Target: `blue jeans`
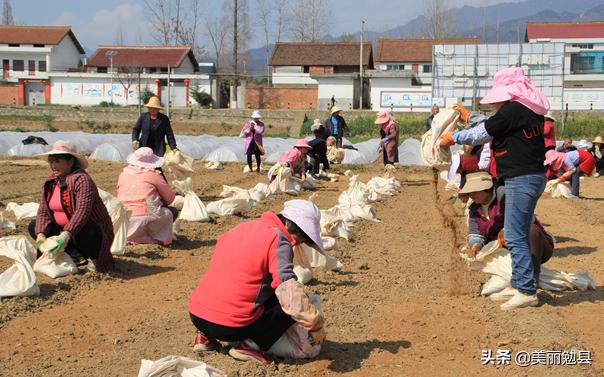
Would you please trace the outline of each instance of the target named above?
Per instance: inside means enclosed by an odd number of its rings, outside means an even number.
[[[544,190],[546,181],[545,174],[530,174],[511,178],[505,179],[505,210],[504,231],[506,243],[511,255],[512,263],[512,272],[511,283],[512,287],[525,294],[532,295],[536,293],[533,264],[531,254],[529,236],[535,208],[538,200]]]

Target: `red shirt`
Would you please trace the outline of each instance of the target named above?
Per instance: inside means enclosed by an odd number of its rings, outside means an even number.
[[[545,148],[552,147],[555,149],[556,145],[555,134],[554,123],[551,119],[547,118],[546,118],[544,122],[544,130],[543,134],[544,138]]]
[[[218,240],[209,267],[189,299],[189,313],[215,324],[232,327],[244,327],[256,321],[264,312],[263,304],[274,294],[274,290],[282,283],[296,277],[293,271],[293,239],[275,213],[265,212],[259,219],[243,223],[222,235]]]

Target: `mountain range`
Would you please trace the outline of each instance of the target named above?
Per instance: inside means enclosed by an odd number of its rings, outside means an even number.
[[[481,43],[516,43],[524,41],[526,22],[564,22],[604,20],[604,0],[583,0],[579,1],[559,0],[529,0],[514,3],[504,3],[483,7],[464,6],[460,8],[454,8],[450,11],[456,32],[449,37],[478,37]],[[364,40],[372,42],[375,49],[377,38],[421,38],[425,17],[422,15],[404,24],[382,32],[368,31],[364,32]],[[265,46],[247,50],[246,69],[248,73],[261,74],[266,72],[267,55]],[[326,35],[321,41],[339,41],[341,36]],[[356,40],[360,40],[360,33],[351,34]],[[274,46],[269,45],[269,55]]]

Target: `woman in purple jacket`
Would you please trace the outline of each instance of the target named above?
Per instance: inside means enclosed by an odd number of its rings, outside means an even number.
[[[255,156],[257,168],[255,172],[260,172],[261,160],[261,156],[264,152],[262,136],[266,127],[261,120],[261,113],[256,109],[251,116],[252,120],[244,125],[244,126],[240,136],[245,137],[245,150],[247,158],[247,162],[250,172],[252,172],[252,155]]]

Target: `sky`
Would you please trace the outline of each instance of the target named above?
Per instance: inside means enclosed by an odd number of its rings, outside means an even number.
[[[70,25],[79,41],[88,49],[93,50],[100,44],[112,44],[116,42],[117,24],[126,25],[123,29],[126,44],[153,44],[144,0],[105,0],[101,1],[79,0],[12,0],[13,15],[17,23],[25,25]],[[331,11],[330,34],[337,35],[359,31],[361,18],[365,19],[365,30],[384,31],[403,24],[422,14],[426,0],[326,0]],[[201,18],[218,17],[222,8],[222,0],[201,0]],[[254,21],[255,0],[248,0],[250,4],[250,14],[252,22],[252,34],[251,47],[258,47],[262,45],[263,34],[259,21]],[[480,6],[493,5],[505,2],[517,2],[522,0],[449,0],[451,5],[458,7],[465,5]]]

